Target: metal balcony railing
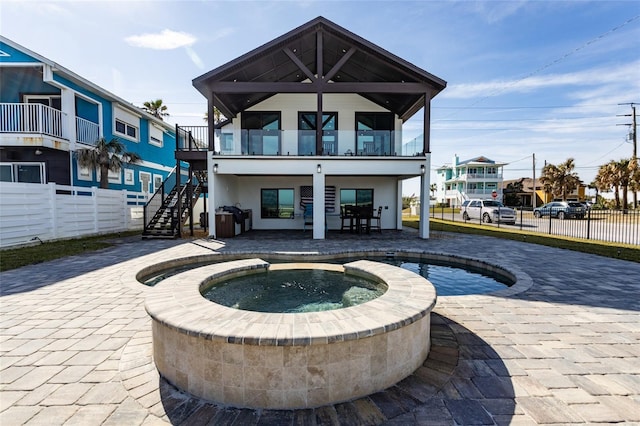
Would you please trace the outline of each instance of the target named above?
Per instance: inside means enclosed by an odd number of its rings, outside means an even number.
[[[383,131],[327,130],[323,131],[321,150],[317,148],[315,130],[227,129],[216,129],[213,143],[210,147],[207,126],[178,126],[176,131],[177,137],[177,149],[181,151],[198,151],[210,149],[217,155],[244,156],[413,156],[422,155],[422,150],[417,148],[415,140],[410,144],[402,144],[399,140],[399,132],[389,131]]]

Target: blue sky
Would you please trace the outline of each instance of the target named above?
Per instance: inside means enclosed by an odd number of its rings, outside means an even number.
[[[186,125],[202,125],[207,101],[192,87],[191,80],[321,15],[448,82],[448,87],[432,101],[432,169],[451,162],[455,153],[463,160],[482,155],[505,164],[505,179],[533,176],[532,156],[535,152],[537,177],[545,161],[557,164],[574,157],[577,172],[586,184],[592,181],[600,164],[632,156],[633,145],[626,138],[632,118],[618,116],[632,112],[628,102],[640,102],[640,1],[204,1],[4,1],[0,5],[0,34],[48,58],[138,106],[147,101],[161,97],[172,115],[166,121]],[[405,125],[404,141],[419,135],[422,126],[420,113]],[[411,181],[405,185],[405,194],[418,190]]]

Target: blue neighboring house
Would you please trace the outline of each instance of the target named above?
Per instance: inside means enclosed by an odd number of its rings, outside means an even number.
[[[0,35],[0,182],[54,183],[84,187],[99,186],[99,172],[79,168],[73,152],[93,146],[98,138],[117,139],[124,143],[126,151],[138,153],[142,159],[141,164],[125,165],[121,171],[109,174],[109,189],[154,193],[175,166],[175,128],[150,114],[52,61]]]

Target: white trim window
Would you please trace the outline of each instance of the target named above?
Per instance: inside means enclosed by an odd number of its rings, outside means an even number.
[[[149,129],[149,144],[155,146],[162,147],[163,145],[163,130],[154,124],[150,122]]]
[[[140,117],[135,115],[116,106],[113,107],[114,118],[114,123],[113,125],[114,133],[127,139],[137,142],[139,141],[139,137]]]
[[[149,192],[151,180],[151,173],[139,171],[139,180],[141,184],[141,191],[147,193]]]
[[[134,185],[134,171],[131,169],[124,169],[124,184],[127,185]]]
[[[87,181],[92,181],[93,179],[93,170],[90,168],[81,167],[77,162],[77,176],[78,180]]]
[[[118,184],[122,183],[122,171],[120,170],[116,172],[109,170],[108,171],[108,181],[109,183]],[[98,176],[101,176],[101,171],[97,171]]]
[[[42,184],[46,183],[45,163],[21,163],[17,162],[15,163],[0,163],[0,181],[7,182],[37,183]]]
[[[163,181],[163,177],[162,175],[154,174],[153,177],[153,192],[155,193],[161,186]]]

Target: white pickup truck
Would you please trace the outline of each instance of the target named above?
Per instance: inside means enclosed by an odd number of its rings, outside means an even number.
[[[464,221],[476,219],[486,223],[497,222],[511,224],[515,224],[516,220],[516,213],[513,209],[506,207],[499,201],[491,200],[471,199],[463,202],[460,212]]]

